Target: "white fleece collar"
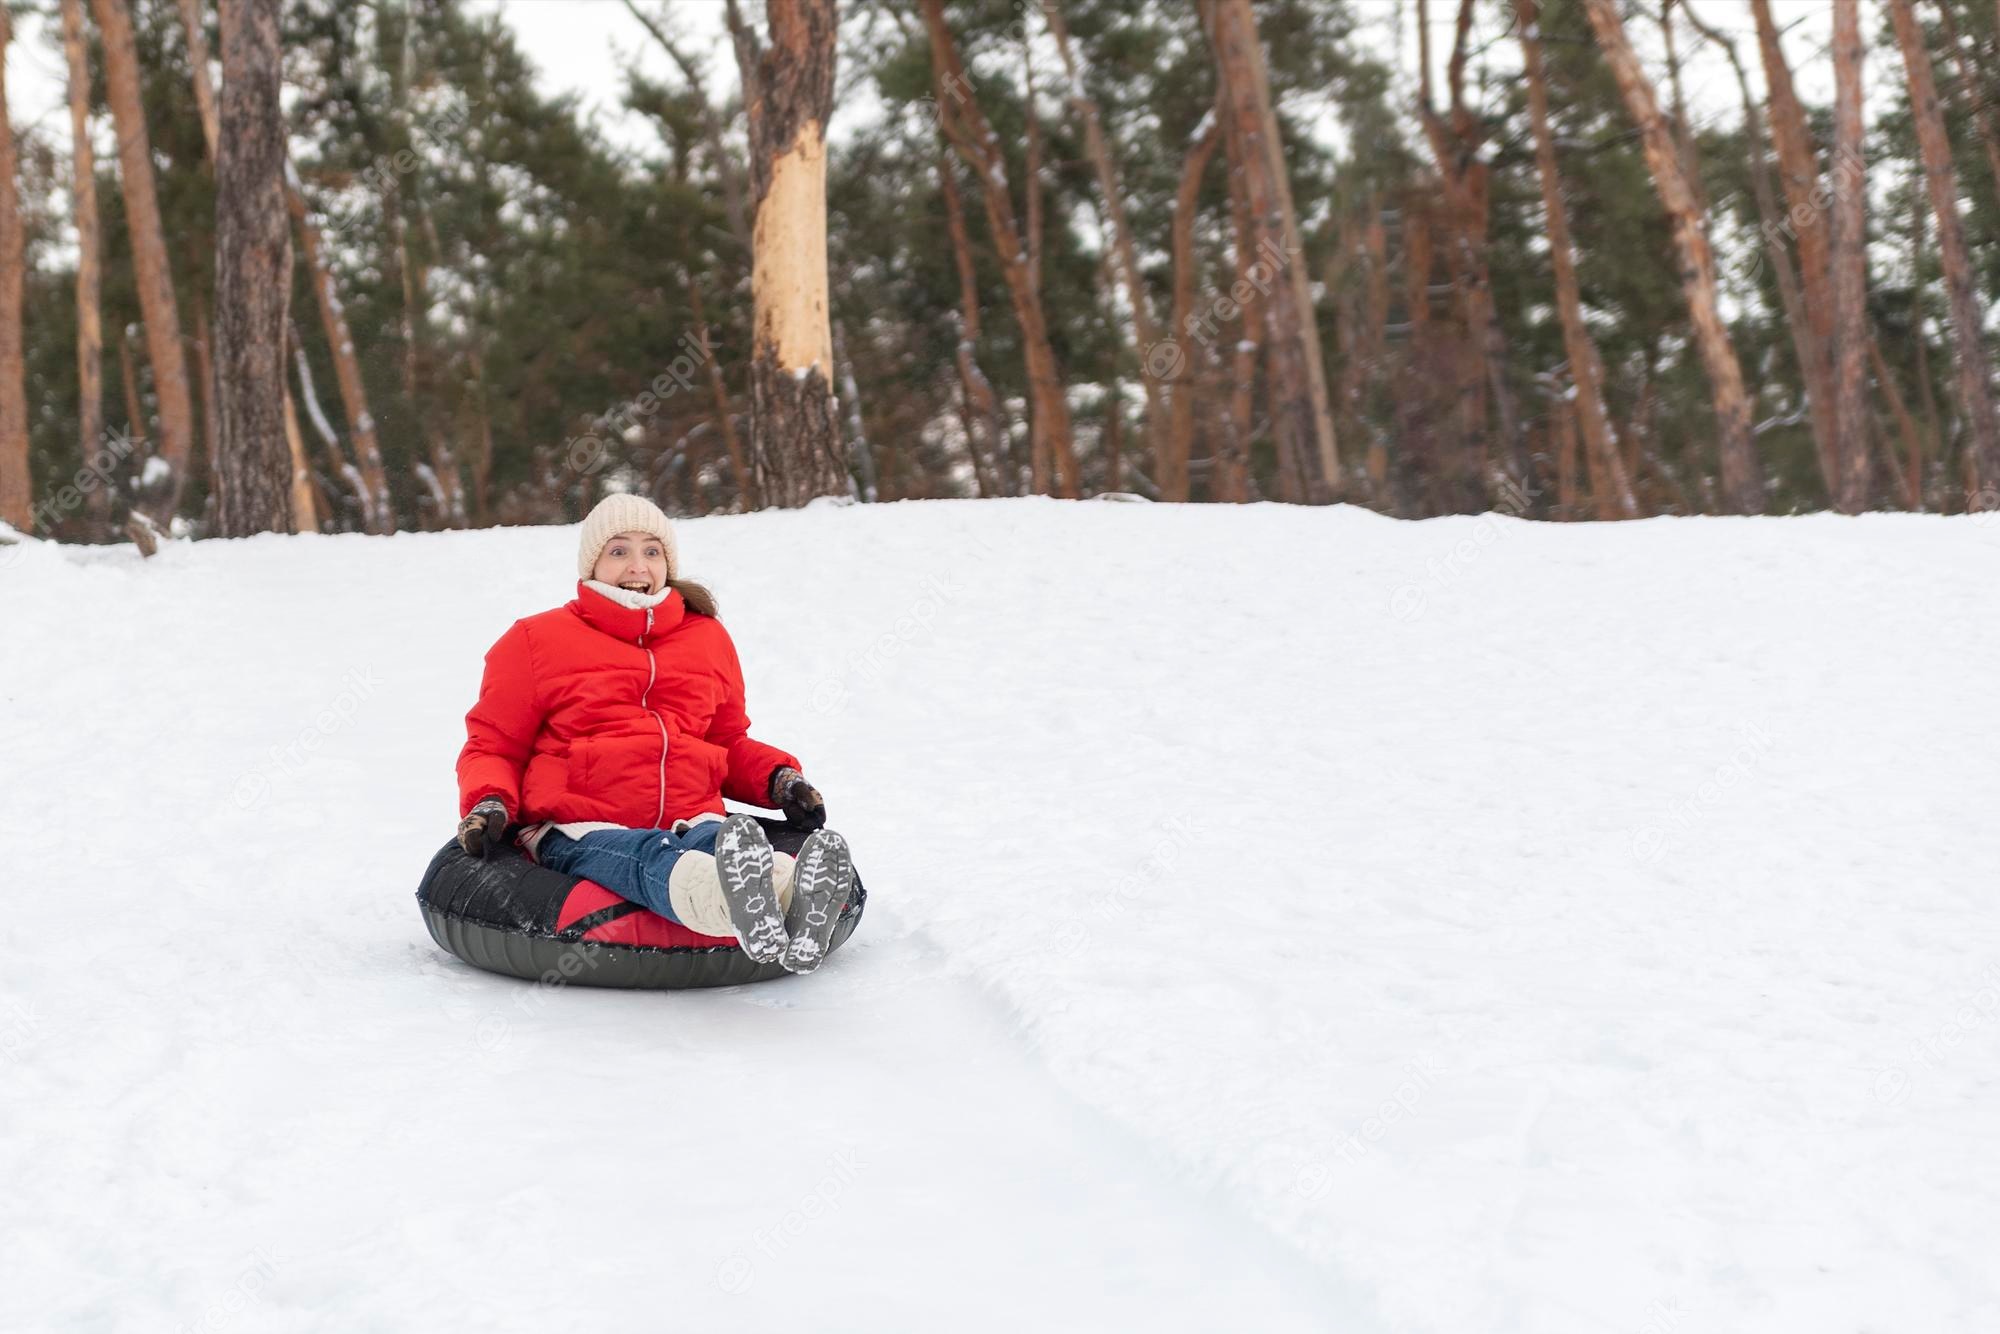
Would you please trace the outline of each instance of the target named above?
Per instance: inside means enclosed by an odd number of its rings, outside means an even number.
[[[655,608],[665,601],[674,591],[670,586],[655,594],[640,594],[617,586],[593,579],[583,580],[585,586],[618,605],[635,610],[645,610]]]

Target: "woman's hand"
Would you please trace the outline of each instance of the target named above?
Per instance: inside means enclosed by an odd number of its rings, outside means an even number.
[[[498,847],[503,837],[509,818],[504,805],[498,797],[488,797],[476,804],[458,826],[457,840],[464,851],[471,856],[485,857],[490,849]]]
[[[827,820],[823,796],[795,769],[785,765],[774,772],[769,785],[771,804],[782,809],[788,822],[797,829],[814,830],[824,827]]]

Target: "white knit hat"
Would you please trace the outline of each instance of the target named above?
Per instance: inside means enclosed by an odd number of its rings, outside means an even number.
[[[627,493],[614,493],[602,498],[581,524],[578,558],[578,578],[587,580],[592,577],[598,559],[611,539],[621,532],[645,533],[659,538],[665,549],[668,579],[677,577],[678,571],[676,542],[671,524],[662,510],[644,497]]]

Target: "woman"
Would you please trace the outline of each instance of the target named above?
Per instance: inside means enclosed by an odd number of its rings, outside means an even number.
[[[586,879],[704,935],[736,938],[751,958],[807,973],[819,965],[854,877],[845,840],[825,826],[825,803],[794,757],[749,736],[741,667],[707,589],[678,578],[674,534],[664,513],[642,497],[617,493],[598,503],[581,526],[577,597],[565,606],[517,621],[488,652],[480,695],[466,719],[468,738],[457,762],[462,818],[457,839],[468,854],[482,856],[517,825],[516,841],[540,864]],[[724,798],[783,809],[794,825],[813,830],[795,859],[775,853],[757,820],[725,812]]]

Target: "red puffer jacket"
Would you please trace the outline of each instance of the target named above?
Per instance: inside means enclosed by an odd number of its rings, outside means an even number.
[[[769,777],[780,766],[802,767],[793,756],[749,737],[741,669],[732,641],[718,620],[688,612],[678,591],[650,610],[629,609],[580,581],[577,598],[560,608],[517,621],[487,654],[479,699],[466,718],[468,739],[457,761],[461,817],[485,796],[499,796],[516,822],[607,822],[633,828],[665,828],[677,819],[724,810],[723,797],[766,807]]]

